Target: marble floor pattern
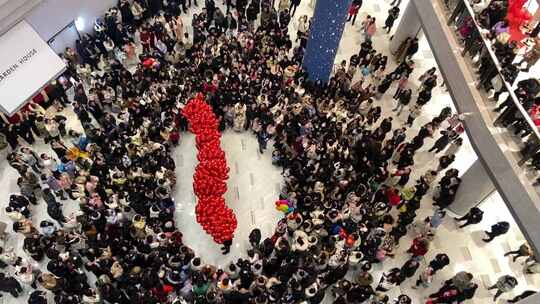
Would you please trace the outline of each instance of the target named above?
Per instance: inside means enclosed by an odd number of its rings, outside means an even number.
[[[247,236],[253,227],[259,227],[265,235],[269,235],[280,215],[274,208],[273,204],[279,192],[278,186],[281,180],[279,168],[272,166],[269,151],[262,154],[258,153],[256,140],[251,134],[226,131],[221,142],[231,170],[226,197],[229,205],[235,210],[239,222],[231,254],[225,257],[220,254],[218,246],[214,245],[194,220],[195,199],[192,188],[192,175],[197,162],[193,134],[182,134],[181,143],[173,153],[177,164],[178,185],[175,194],[178,225],[184,233],[186,243],[201,253],[202,259],[206,262],[222,266],[243,255],[247,246]],[[528,289],[538,289],[540,285],[540,275],[524,275],[519,261],[513,264],[510,258],[503,257],[504,252],[516,248],[525,241],[499,195],[495,193],[479,206],[485,211],[483,223],[458,231],[449,214],[438,231],[424,264],[439,252],[447,252],[452,262],[450,266],[439,272],[428,289],[415,290],[409,287],[415,282],[411,278],[400,286],[387,292],[392,298],[403,292],[411,296],[414,304],[422,304],[429,293],[436,291],[442,282],[461,270],[467,270],[473,273],[480,287],[474,299],[465,303],[484,304],[492,303],[492,293],[485,290],[502,274],[512,274],[518,278],[519,284],[511,294],[503,295],[497,303],[505,303],[504,299]],[[387,53],[389,36],[380,31],[389,7],[390,0],[375,1],[367,0],[361,10],[355,26],[347,23],[336,59],[337,64],[359,50],[361,39],[359,30],[361,21],[367,13],[378,19],[379,30],[373,40],[377,50]],[[443,88],[436,88],[432,100],[407,134],[411,137],[443,107],[451,104],[451,99]],[[18,192],[16,183],[17,173],[5,161],[0,164],[0,199],[6,203],[10,194]],[[417,67],[411,78],[415,86],[419,75],[436,64],[426,39],[422,39],[419,52],[414,59]],[[386,260],[384,265],[375,266],[375,282],[383,271],[400,266],[409,258],[405,252],[412,238],[410,234],[402,239],[395,258]],[[434,139],[428,139],[424,148],[417,153],[415,171],[412,181],[427,170],[437,166],[437,159],[425,150],[430,147]],[[481,241],[483,229],[487,229],[494,223],[504,219],[511,223],[511,231],[488,244]],[[477,158],[467,139],[453,166],[465,171]],[[406,113],[397,118],[391,110],[395,102],[390,98],[395,86],[379,101],[383,109],[383,117],[394,115],[394,127],[406,120]],[[296,32],[296,19],[303,14],[311,15],[313,10],[312,1],[304,0],[290,26],[293,40]],[[11,233],[3,247],[14,247],[19,255],[26,256],[22,249],[22,236]],[[432,214],[431,199],[428,193],[418,213],[418,220]],[[40,202],[40,206],[32,209],[33,221],[38,222],[47,218],[44,202]],[[68,128],[81,129],[71,110],[66,109],[63,114],[69,118]],[[78,210],[76,201],[63,201],[65,215]],[[26,303],[26,296],[15,299],[5,294],[0,303]],[[33,147],[39,153],[52,151],[41,141]],[[2,208],[0,212],[0,220],[10,223]],[[332,299],[328,294],[323,303],[332,303]],[[395,65],[390,59],[388,70],[393,69]],[[184,24],[190,24],[191,17],[185,17]],[[404,0],[401,5],[402,13],[408,0]],[[0,155],[5,159],[6,149]],[[193,10],[196,14],[200,11],[200,7]],[[30,292],[30,287],[25,287],[25,292]],[[45,269],[46,261],[40,264]],[[352,270],[348,277],[354,277]],[[90,274],[90,281],[95,279]]]

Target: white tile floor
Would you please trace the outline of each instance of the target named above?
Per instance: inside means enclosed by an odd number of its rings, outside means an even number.
[[[255,227],[259,227],[265,236],[271,232],[277,219],[281,216],[274,208],[273,202],[277,197],[277,185],[281,180],[280,169],[271,165],[269,151],[262,155],[258,152],[255,138],[251,134],[228,131],[223,134],[222,146],[226,153],[231,172],[226,196],[228,204],[236,211],[239,223],[231,254],[224,259],[218,248],[203,232],[194,219],[194,198],[191,182],[196,161],[193,135],[183,133],[181,143],[174,153],[177,164],[178,185],[175,197],[178,207],[177,218],[179,227],[184,233],[186,243],[197,251],[207,263],[223,265],[244,254],[249,232]],[[388,292],[392,297],[402,292],[411,296],[416,304],[424,303],[424,297],[437,289],[441,282],[460,270],[467,270],[473,273],[480,287],[474,300],[468,302],[477,304],[492,303],[492,294],[484,289],[503,274],[514,274],[520,282],[513,295],[528,289],[540,287],[540,275],[524,276],[520,264],[503,257],[505,250],[517,248],[524,240],[498,194],[494,193],[480,207],[485,211],[484,222],[457,232],[455,223],[448,217],[438,231],[432,247],[425,259],[429,261],[436,253],[445,252],[449,254],[452,264],[437,275],[431,287],[425,290],[414,290],[409,287],[414,283],[412,279]],[[409,136],[416,133],[419,126],[430,120],[443,106],[451,105],[450,97],[441,88],[436,88],[431,102],[426,106],[423,114],[408,132]],[[359,21],[354,27],[347,24],[335,62],[347,59],[360,48]],[[3,161],[0,165],[0,199],[6,201],[11,193],[19,192],[16,183],[17,173]],[[488,244],[482,242],[482,230],[502,219],[511,222],[512,228],[509,233]],[[358,21],[368,14],[376,16],[380,24],[385,20],[390,0],[378,1],[364,1]],[[417,79],[418,75],[436,64],[425,38],[415,59],[418,67],[411,79]],[[392,267],[401,266],[407,258],[406,250],[412,237],[408,236],[402,239],[396,258],[387,260],[383,267],[377,265],[377,274]],[[415,177],[436,166],[438,161],[429,152],[419,151],[416,158]],[[465,171],[477,158],[467,140],[453,166]],[[380,32],[374,38],[374,45],[377,50],[387,53],[389,36]],[[14,246],[20,255],[25,256],[21,249],[21,237],[12,233],[5,246]],[[428,194],[417,217],[421,219],[433,213]],[[381,100],[384,116],[394,115],[390,110],[394,101],[387,95]],[[37,222],[48,217],[42,203],[33,210],[33,219]],[[312,7],[309,0],[303,0],[296,17],[305,14],[312,15]],[[5,294],[0,303],[26,303],[24,296],[16,300]],[[77,210],[77,203],[67,200],[64,204],[64,214]],[[70,117],[70,128],[80,129],[71,110],[65,110],[65,115]],[[39,152],[50,150],[41,142],[33,147]],[[4,213],[0,211],[0,220],[11,223]],[[290,33],[295,33],[296,21],[292,21]],[[403,113],[395,122],[404,122],[405,118]],[[430,147],[433,140],[427,140],[425,147]],[[324,303],[331,303],[332,299],[328,295]],[[402,2],[402,12],[408,0]],[[183,23],[190,24],[189,17]],[[5,156],[5,149],[0,156]],[[394,68],[391,62],[389,68]]]

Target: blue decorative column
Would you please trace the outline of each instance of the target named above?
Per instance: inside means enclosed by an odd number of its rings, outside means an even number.
[[[328,82],[333,68],[335,58],[346,22],[350,5],[353,0],[317,0],[312,21],[309,38],[307,44],[303,62],[303,66],[309,74],[310,80],[320,80],[324,82]]]

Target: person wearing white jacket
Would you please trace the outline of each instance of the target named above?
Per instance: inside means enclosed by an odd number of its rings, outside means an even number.
[[[472,0],[472,5],[473,11],[477,14],[481,13],[481,12],[489,6],[491,2],[491,0]]]
[[[7,265],[14,265],[18,258],[15,252],[13,247],[8,247],[4,249],[5,248],[0,247],[0,262],[1,262]]]
[[[36,262],[33,262],[22,258],[18,258],[15,264],[15,272],[14,277],[20,282],[33,288],[36,288],[35,280],[40,273],[39,266]]]
[[[309,247],[308,236],[304,231],[300,230],[295,230],[293,234],[293,243],[291,247],[292,250],[297,252],[298,253],[305,253],[308,249]]]

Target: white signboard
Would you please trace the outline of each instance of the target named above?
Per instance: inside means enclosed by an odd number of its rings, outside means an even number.
[[[65,63],[40,37],[27,22],[23,21],[16,25],[6,33],[0,37],[0,106],[4,112],[10,115],[14,113],[22,107],[38,92],[53,79],[60,75],[65,69]]]

